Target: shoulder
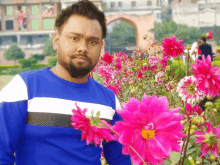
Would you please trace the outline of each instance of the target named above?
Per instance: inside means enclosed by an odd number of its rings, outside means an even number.
[[[108,100],[111,101],[114,108],[112,109],[119,109],[121,108],[120,103],[117,97],[113,91],[102,84],[91,78],[92,84],[93,86],[99,94],[104,96],[103,97]]]
[[[93,85],[97,88],[110,95],[114,95],[114,92],[113,91],[102,84],[91,78],[90,78],[92,82]]]

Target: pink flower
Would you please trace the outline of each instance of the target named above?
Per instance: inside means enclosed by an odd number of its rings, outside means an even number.
[[[213,36],[213,31],[209,31],[207,37],[208,40],[211,40]]]
[[[111,64],[113,62],[113,58],[115,58],[108,53],[106,51],[105,54],[102,58],[101,56],[101,60],[105,61],[107,64]]]
[[[177,112],[181,109],[177,108],[172,110],[168,110],[168,99],[164,96],[159,98],[155,95],[149,98],[144,92],[142,102],[132,97],[129,99],[128,104],[124,103],[122,105],[124,108],[116,111],[123,117],[124,121],[120,121],[115,123],[117,124],[111,127],[121,135],[117,138],[120,143],[124,145],[123,150],[123,154],[130,154],[135,164],[141,164],[139,157],[128,147],[131,146],[138,152],[145,162],[149,162],[155,165],[158,163],[162,164],[163,159],[169,157],[171,151],[182,152],[178,142],[181,138],[185,136],[182,132],[183,126],[180,122],[182,120],[183,116]]]
[[[191,72],[195,74],[194,76],[197,80],[198,88],[198,90],[202,90],[206,93],[204,94],[211,96],[209,97],[215,96],[219,96],[220,84],[220,68],[217,67],[219,66],[211,66],[211,59],[210,54],[205,60],[205,56],[203,54],[202,59],[202,61],[196,59],[196,63],[198,64],[193,64],[191,65],[194,70],[190,71]]]
[[[194,76],[187,76],[180,80],[180,81],[177,86],[177,92],[178,92],[180,97],[181,97],[183,101],[187,101],[187,103],[191,103],[192,104],[196,101],[198,101],[202,99],[205,95],[203,91],[199,91],[197,88],[196,79]]]
[[[149,59],[149,63],[152,67],[152,65],[157,65],[159,62],[159,58],[155,56],[150,56]]]
[[[152,72],[157,72],[156,69],[157,69],[157,65],[152,65],[154,66],[148,66],[147,69],[148,70]]]
[[[167,37],[165,37],[162,43],[163,49],[164,52],[165,50],[164,56],[169,56],[167,57],[173,56],[171,57],[176,57],[184,52],[185,46],[182,44],[180,43],[184,42],[182,40],[178,41],[176,41],[176,37],[174,35],[171,39]]]
[[[166,85],[168,90],[173,90],[174,89],[169,83],[167,84]]]
[[[170,58],[164,57],[160,60],[160,64],[162,65],[161,68],[165,68],[167,65],[167,63],[169,59]]]
[[[121,63],[117,63],[115,66],[116,69],[121,70],[122,66],[121,67]]]
[[[164,72],[162,71],[160,72],[158,72],[155,77],[157,83],[160,84],[164,81],[163,80]]]
[[[194,142],[197,144],[201,144],[202,148],[200,157],[201,156],[203,156],[209,152],[207,151],[211,151],[212,154],[216,157],[218,157],[218,151],[217,140],[220,136],[220,127],[214,128],[211,126],[210,122],[207,122],[203,125],[207,125],[208,127],[206,132],[205,133],[200,131],[195,131],[195,136],[196,134],[197,141]]]
[[[86,139],[86,144],[89,145],[92,141],[97,147],[97,145],[102,143],[104,139],[107,141],[107,142],[112,140],[112,136],[109,129],[104,127],[105,126],[99,127],[99,125],[94,126],[91,124],[91,120],[85,116],[87,109],[81,110],[80,107],[77,106],[77,101],[75,104],[77,108],[77,110],[74,109],[72,110],[73,114],[71,117],[72,122],[71,123],[72,126],[76,129],[82,130],[82,134],[81,138],[82,140]],[[103,120],[100,120],[103,122],[108,125],[108,123]]]
[[[116,95],[117,97],[119,92],[120,94],[120,92],[116,86],[111,85],[107,85],[107,88],[111,89]]]
[[[141,71],[137,71],[138,75],[137,74],[137,78],[142,78],[143,74],[143,72]]]
[[[147,66],[141,66],[141,68],[144,72],[145,71],[147,70]]]

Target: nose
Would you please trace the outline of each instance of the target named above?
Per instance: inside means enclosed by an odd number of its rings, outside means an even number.
[[[78,53],[83,54],[88,54],[88,49],[86,41],[83,41],[79,43],[78,49]]]

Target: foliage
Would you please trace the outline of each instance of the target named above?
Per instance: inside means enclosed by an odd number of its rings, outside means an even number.
[[[154,24],[154,29],[151,30],[151,32],[153,32],[157,41],[162,42],[162,39],[165,37],[171,37],[175,35],[177,38],[183,40],[183,43],[186,44],[191,44],[196,41],[198,40],[198,39],[201,35],[201,33],[199,29],[194,27],[189,27],[186,25],[179,24],[175,23],[173,20],[168,21],[165,19],[161,21],[163,22],[162,23],[156,22]]]
[[[34,54],[33,56],[32,54],[30,58],[33,58],[37,60],[37,62],[43,61],[45,57],[45,55],[43,54]]]
[[[215,39],[217,46],[219,44],[220,38],[220,28],[216,26],[214,26],[212,30],[213,30],[213,31],[214,41]]]
[[[29,58],[31,59],[23,59],[19,60],[20,68],[31,68],[33,64],[36,64],[37,62],[38,61],[34,58]]]
[[[53,48],[53,40],[51,39],[49,39],[45,41],[44,46],[45,44],[44,49],[44,55],[47,56],[55,56],[56,54],[56,52]]]
[[[27,71],[31,70],[31,68],[10,68],[1,72],[3,72],[3,74],[8,75],[14,75]]]
[[[56,65],[57,61],[57,56],[53,56],[48,59],[48,63],[50,67],[54,67]]]
[[[133,46],[134,46],[136,42],[136,32],[133,26],[128,23],[124,21],[120,21],[120,23],[115,25],[113,28],[113,31],[110,33],[108,35],[105,42],[108,44],[112,45],[114,47]]]
[[[19,48],[17,44],[13,44],[10,48],[5,51],[4,56],[7,60],[12,60],[17,61],[15,60],[23,59],[25,57],[25,53]]]

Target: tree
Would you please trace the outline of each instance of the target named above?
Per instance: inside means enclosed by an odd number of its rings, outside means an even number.
[[[216,26],[214,26],[213,29],[213,37],[216,42],[217,45],[219,45],[220,37],[220,28]]]
[[[108,35],[106,39],[107,40],[106,43],[109,43],[110,38],[112,41],[112,46],[115,47],[119,47],[132,46],[136,45],[136,32],[133,26],[128,23],[124,21],[120,21],[120,23],[115,25],[113,28],[113,31],[110,33]]]
[[[162,42],[162,41],[164,37],[168,37],[170,38],[175,35],[176,36],[178,40],[183,40],[183,43],[186,44],[191,44],[196,41],[198,41],[199,37],[201,36],[201,32],[199,28],[191,27],[186,26],[188,25],[178,24],[176,23],[172,20],[168,21],[165,19],[161,22],[163,23],[155,22],[154,25],[154,29],[151,30],[151,32],[153,32],[157,41]]]
[[[44,54],[33,54],[35,55],[31,55],[29,59],[32,59],[36,61],[36,63],[37,63],[44,60],[45,56]]]
[[[23,59],[25,57],[25,53],[20,49],[16,43],[14,44],[10,47],[10,48],[5,51],[4,56],[6,59],[10,61],[10,60],[14,60],[15,63],[13,64],[16,64],[16,60]]]
[[[55,56],[56,54],[56,52],[53,48],[53,43],[52,39],[49,39],[45,41],[44,46],[45,44],[44,49],[44,55],[47,56]]]

